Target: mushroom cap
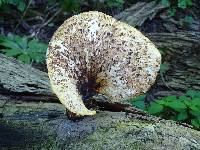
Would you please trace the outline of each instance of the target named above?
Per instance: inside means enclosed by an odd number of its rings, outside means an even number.
[[[57,30],[54,34],[49,44],[49,47],[47,53],[47,64],[48,72],[53,91],[54,91],[62,103],[71,111],[75,113],[80,114],[83,108],[82,105],[82,96],[84,96],[91,92],[95,92],[103,94],[110,98],[113,102],[117,102],[128,99],[146,92],[155,81],[158,72],[160,67],[161,60],[161,56],[158,50],[152,42],[139,31],[133,27],[117,20],[103,13],[95,11],[91,11],[75,15],[65,21]]]

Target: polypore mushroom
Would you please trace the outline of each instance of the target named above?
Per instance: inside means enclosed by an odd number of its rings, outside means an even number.
[[[49,47],[47,53],[47,63],[48,73],[52,89],[59,99],[60,101],[69,111],[78,115],[93,115],[97,112],[86,109],[81,97],[89,92],[97,92],[105,95],[110,98],[114,102],[118,102],[122,100],[126,100],[147,91],[154,82],[161,63],[161,55],[153,43],[134,27],[119,21],[101,12],[92,11],[90,12],[86,12],[73,16],[65,21],[57,30],[54,34],[49,44]]]

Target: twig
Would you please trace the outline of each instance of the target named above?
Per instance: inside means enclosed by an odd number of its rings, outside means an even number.
[[[23,14],[20,19],[18,23],[15,27],[14,32],[15,33],[18,27],[21,23],[28,10],[28,8],[29,8],[31,3],[32,3],[33,0],[30,0],[24,12],[23,13]]]
[[[40,29],[45,26],[49,24],[62,10],[60,8],[54,15],[41,26]]]
[[[163,74],[162,73],[160,74],[161,78],[162,81],[168,89],[174,92],[177,92],[174,90],[170,87],[169,86],[165,81]]]
[[[36,33],[36,37],[37,35],[41,29],[50,23],[62,10],[63,9],[59,9],[55,14],[44,23],[39,27]]]

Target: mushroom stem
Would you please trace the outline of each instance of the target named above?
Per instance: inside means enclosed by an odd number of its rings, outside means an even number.
[[[96,111],[92,111],[87,109],[84,104],[82,100],[82,96],[79,93],[76,86],[76,82],[75,79],[69,78],[69,75],[64,71],[65,72],[61,71],[63,69],[58,67],[56,70],[50,69],[49,67],[49,72],[48,72],[50,79],[51,86],[53,91],[57,96],[62,104],[71,112],[81,116],[88,115],[95,115],[96,113]],[[56,80],[54,80],[54,77],[56,77]]]

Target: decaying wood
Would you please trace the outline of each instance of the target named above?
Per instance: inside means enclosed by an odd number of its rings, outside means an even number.
[[[65,115],[65,109],[61,104],[49,103],[35,103],[31,102],[27,103],[18,101],[17,103],[0,101],[0,110],[1,114],[0,125],[0,148],[5,149],[73,149],[77,150],[82,149],[124,149],[138,149],[142,150],[151,149],[174,149],[178,150],[185,149],[200,149],[200,132],[192,129],[177,125],[172,121],[168,121],[158,118],[150,116],[145,116],[122,112],[114,112],[102,111],[98,112],[96,116],[90,116],[74,121],[68,120]]]
[[[114,17],[118,20],[125,22],[132,26],[142,26],[143,23],[148,19],[150,20],[154,18],[157,13],[164,8],[166,8],[166,6],[164,6],[160,3],[158,3],[154,1],[148,3],[144,2],[140,2],[136,3],[136,4],[120,13],[115,16]]]
[[[53,93],[51,91],[48,77],[47,73],[43,72],[28,65],[23,64],[13,58],[9,58],[2,54],[0,54],[0,97],[5,96],[8,98],[12,99],[13,96],[15,100],[16,99],[27,100],[47,101],[51,100],[53,101],[57,101],[57,99]]]
[[[28,92],[29,94],[33,93],[34,94],[51,94],[49,81],[47,75],[47,74],[43,72],[33,68],[29,65],[25,65],[16,60],[12,58],[9,58],[2,54],[0,54],[0,79],[1,91],[4,89],[9,91],[10,92],[14,92],[18,93],[23,92]]]
[[[166,84],[170,87],[176,91],[182,91],[184,92],[189,89],[198,90],[200,90],[200,58],[199,60],[200,52],[200,32],[179,32],[175,33],[152,33],[146,34],[158,47],[162,49],[164,48],[166,53],[163,58],[163,61],[165,61],[169,62],[170,67],[168,72],[164,75],[166,83],[164,83],[161,79],[157,82],[159,86],[166,87]]]

